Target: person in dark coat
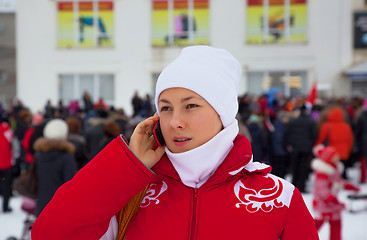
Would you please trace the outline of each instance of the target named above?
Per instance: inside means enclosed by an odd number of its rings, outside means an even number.
[[[124,135],[125,133],[129,123],[129,119],[127,115],[125,113],[124,109],[120,108],[118,109],[117,110],[114,119],[115,122],[119,125],[121,130]]]
[[[32,116],[31,112],[27,109],[23,109],[18,113],[16,121],[16,128],[14,132],[16,138],[21,142],[28,128],[30,128],[32,125]]]
[[[90,124],[90,128],[86,131],[85,137],[86,141],[86,148],[88,160],[90,160],[100,151],[99,146],[100,142],[104,135],[104,127],[106,120],[105,118],[99,117],[93,117],[88,120],[88,124]]]
[[[300,107],[300,115],[289,122],[287,129],[285,133],[285,137],[287,149],[290,155],[290,159],[292,176],[292,183],[299,188],[300,192],[306,192],[306,183],[309,174],[311,170],[310,168],[310,164],[312,157],[312,150],[314,145],[317,138],[317,132],[316,123],[307,115],[305,106]]]
[[[147,118],[148,117],[154,114],[153,107],[151,101],[151,96],[148,94],[146,94],[144,101],[143,99],[142,110],[142,116]]]
[[[288,153],[286,149],[285,138],[284,136],[287,128],[287,125],[289,121],[289,117],[286,112],[280,112],[275,120],[273,121],[274,131],[270,133],[271,141],[271,146],[272,158],[270,159],[270,163],[272,167],[273,174],[278,176],[284,178],[287,172],[288,168],[288,163],[287,165],[288,157]]]
[[[264,152],[264,146],[265,142],[264,137],[264,133],[261,127],[260,126],[260,118],[255,114],[251,114],[248,120],[247,121],[247,127],[251,136],[251,145],[253,156],[253,161],[262,162],[263,162]]]
[[[139,114],[143,107],[143,100],[139,95],[138,91],[135,91],[134,95],[131,101],[133,108],[133,117],[137,115],[139,115]]]
[[[123,132],[122,131],[118,123],[117,123],[113,121],[107,121],[104,127],[104,135],[99,144],[99,150],[98,152],[104,148],[114,139],[119,135]]]
[[[366,173],[367,157],[367,110],[367,106],[364,106],[364,108],[357,119],[355,130],[356,145],[358,146],[358,157],[360,161],[360,182],[362,183],[366,182],[366,178],[367,172]],[[367,101],[365,100],[365,101],[367,105]]]
[[[74,116],[71,116],[66,119],[66,122],[68,126],[68,133],[67,140],[74,144],[75,149],[74,156],[77,163],[77,167],[79,171],[83,166],[87,164],[88,160],[86,150],[86,141],[85,137],[81,134],[82,128],[82,124],[81,120]]]
[[[90,95],[86,90],[83,95],[84,108],[85,112],[87,112],[93,109],[94,108],[93,103],[92,97]]]
[[[73,155],[75,148],[73,144],[67,140],[68,128],[66,122],[60,119],[53,119],[47,123],[44,129],[44,137],[40,138],[35,142],[34,147],[36,151],[35,159],[36,167],[36,172],[38,180],[38,188],[36,204],[36,215],[38,216],[52,198],[58,188],[73,177],[77,171],[75,159]]]

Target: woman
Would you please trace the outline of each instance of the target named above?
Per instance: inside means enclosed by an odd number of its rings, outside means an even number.
[[[250,143],[246,138],[238,134],[238,125],[235,119],[238,109],[237,94],[241,71],[240,63],[225,50],[204,46],[186,47],[178,57],[164,69],[157,81],[155,103],[159,113],[138,124],[128,145],[120,136],[107,146],[70,181],[60,188],[51,202],[37,220],[32,230],[32,239],[116,239],[119,231],[115,216],[130,199],[149,184],[148,189],[137,213],[127,228],[126,239],[296,239],[318,239],[314,222],[304,203],[300,192],[289,183],[270,174],[270,167],[260,163],[253,163]],[[159,119],[166,147],[157,147],[152,132],[155,124]]]
[[[348,166],[347,161],[351,153],[353,146],[354,137],[353,135],[353,131],[350,125],[343,120],[344,116],[343,109],[337,106],[328,111],[327,116],[326,122],[322,123],[315,145],[322,144],[336,148],[337,151],[344,166],[343,174],[342,175],[344,179],[347,179],[346,169]]]
[[[60,119],[53,119],[46,124],[43,133],[44,137],[38,138],[34,144],[34,146],[36,153],[35,155],[36,171],[38,181],[38,185],[36,205],[36,215],[38,216],[51,199],[58,188],[63,184],[71,179],[75,174],[77,170],[76,163],[74,156],[75,147],[71,142],[67,141],[68,127],[65,121]]]

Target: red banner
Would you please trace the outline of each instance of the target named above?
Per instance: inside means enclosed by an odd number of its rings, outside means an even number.
[[[104,11],[108,10],[109,11],[113,10],[113,2],[111,1],[100,1],[102,2],[98,2],[98,7],[99,11]],[[58,10],[61,11],[73,11],[73,2],[59,2],[58,5]],[[79,2],[78,5],[79,11],[93,11],[93,2]]]
[[[167,9],[168,7],[168,1],[166,0],[157,0],[153,2],[153,8],[154,10],[163,9]],[[174,9],[187,9],[188,7],[188,1],[186,0],[176,0],[172,3],[174,3]],[[209,5],[208,0],[196,0],[192,3],[194,4],[194,8],[208,8]]]

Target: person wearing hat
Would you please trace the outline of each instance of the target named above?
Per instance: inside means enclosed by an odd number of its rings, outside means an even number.
[[[314,182],[313,199],[313,208],[315,212],[315,221],[318,231],[326,220],[330,225],[330,240],[341,240],[341,212],[346,206],[338,200],[338,192],[343,188],[347,190],[359,191],[360,188],[343,179],[341,174],[343,171],[343,165],[340,161],[340,156],[335,147],[319,144],[314,147],[313,150],[315,157],[312,161],[311,166],[313,170],[315,178]]]
[[[0,119],[0,196],[2,196],[2,209],[0,209],[0,213],[4,211],[4,213],[13,211],[9,205],[9,202],[11,197],[12,189],[12,177],[13,157],[12,144],[14,136],[13,132],[10,125],[6,121],[6,119]]]
[[[293,239],[310,240],[319,239],[313,219],[308,210],[299,191],[290,183],[271,174],[271,166],[252,161],[251,145],[247,138],[238,134],[238,124],[236,118],[238,110],[238,87],[241,75],[241,65],[227,50],[204,46],[191,46],[183,49],[180,55],[163,70],[157,81],[155,101],[157,113],[137,125],[128,144],[122,136],[117,137],[98,154],[69,182],[60,187],[51,201],[38,218],[32,229],[32,240],[51,239],[158,239],[279,239],[288,240]],[[137,213],[126,227],[119,213],[121,209],[130,204],[129,200],[143,190],[148,186]],[[158,119],[165,142],[165,146],[159,146],[152,134]]]
[[[34,144],[35,153],[36,174],[38,181],[38,185],[36,205],[36,215],[38,216],[51,199],[58,188],[63,184],[71,179],[75,174],[77,170],[76,162],[73,154],[75,150],[74,146],[71,142],[67,141],[68,127],[65,121],[61,119],[53,119],[46,123],[43,132],[43,136],[37,139]]]

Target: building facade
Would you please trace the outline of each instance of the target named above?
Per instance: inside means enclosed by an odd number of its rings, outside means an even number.
[[[128,115],[132,113],[131,99],[136,90],[142,96],[150,93],[153,97],[156,78],[165,66],[178,55],[183,46],[204,44],[227,49],[239,60],[243,68],[243,77],[240,84],[240,94],[250,93],[259,95],[273,88],[287,96],[306,95],[314,81],[317,80],[320,94],[331,96],[349,96],[353,90],[350,78],[344,73],[355,64],[355,52],[353,46],[353,14],[356,8],[360,9],[365,7],[365,1],[324,0],[130,0],[18,0],[16,16],[17,42],[17,97],[34,111],[41,110],[49,98],[54,105],[61,99],[66,104],[73,99],[80,100],[85,91],[91,94],[95,102],[101,97],[109,104],[124,108]],[[365,53],[361,53],[362,60]]]
[[[0,102],[3,107],[9,107],[13,99],[16,95],[16,56],[15,23],[15,12],[16,6],[14,1],[4,0],[0,0]]]
[[[346,78],[350,81],[351,85],[351,95],[355,95],[360,96],[367,97],[367,1],[358,0],[353,2],[353,11],[352,15],[353,23],[352,21],[353,41],[352,45],[353,51],[353,58],[351,66],[345,71]]]

